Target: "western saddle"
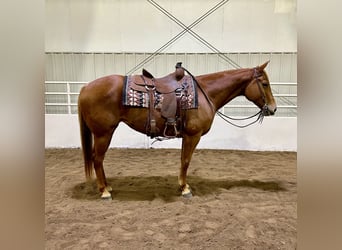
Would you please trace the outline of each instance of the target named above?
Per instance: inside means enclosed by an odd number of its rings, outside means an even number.
[[[155,103],[155,93],[157,92],[163,96],[163,101],[161,107],[161,115],[165,120],[166,118],[165,127],[163,132],[163,136],[169,138],[173,138],[181,136],[177,124],[180,118],[181,100],[181,96],[180,94],[183,86],[179,82],[184,76],[184,69],[181,65],[181,62],[178,62],[175,67],[175,72],[161,78],[156,78],[150,73],[143,68],[141,77],[136,77],[132,87],[136,91],[148,93],[149,98],[148,108],[149,106],[149,116],[147,128],[147,132],[152,138],[156,136],[157,133],[156,122],[154,115]]]

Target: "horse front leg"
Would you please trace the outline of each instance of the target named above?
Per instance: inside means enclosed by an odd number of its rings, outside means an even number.
[[[183,138],[182,143],[181,160],[181,164],[180,173],[178,179],[180,187],[182,194],[183,197],[188,198],[192,197],[192,195],[190,187],[186,182],[187,172],[193,153],[199,141],[200,141],[201,135],[189,136],[185,135]]]

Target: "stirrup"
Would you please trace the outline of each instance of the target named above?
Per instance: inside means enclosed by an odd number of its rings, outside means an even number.
[[[174,138],[178,136],[179,134],[179,133],[176,126],[177,122],[175,121],[167,121],[165,124],[164,133],[163,131],[163,136],[167,138]],[[166,133],[168,126],[173,126],[174,130],[174,135],[167,135]]]

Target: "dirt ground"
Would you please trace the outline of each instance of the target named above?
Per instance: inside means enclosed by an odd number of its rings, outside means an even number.
[[[216,249],[296,249],[297,243],[297,203],[296,152],[261,152],[218,150],[196,150],[188,171],[188,182],[192,189],[194,196],[190,199],[181,198],[177,180],[180,163],[180,150],[174,149],[111,149],[107,152],[105,160],[105,170],[109,183],[113,189],[113,200],[102,201],[96,187],[96,181],[86,182],[83,165],[81,149],[46,149],[45,198],[45,210],[46,226],[45,231],[46,249]]]

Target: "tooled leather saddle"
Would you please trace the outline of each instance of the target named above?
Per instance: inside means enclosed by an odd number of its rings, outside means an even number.
[[[189,75],[184,75],[184,69],[180,63],[176,63],[176,71],[162,78],[156,78],[144,68],[141,75],[134,75],[126,76],[123,93],[123,105],[128,106],[147,108],[149,109],[149,114],[146,129],[146,134],[153,138],[160,134],[156,126],[156,122],[154,112],[158,111],[165,120],[165,124],[162,136],[169,138],[182,137],[182,120],[184,117],[182,110],[196,108],[198,108],[197,91],[193,77]]]

